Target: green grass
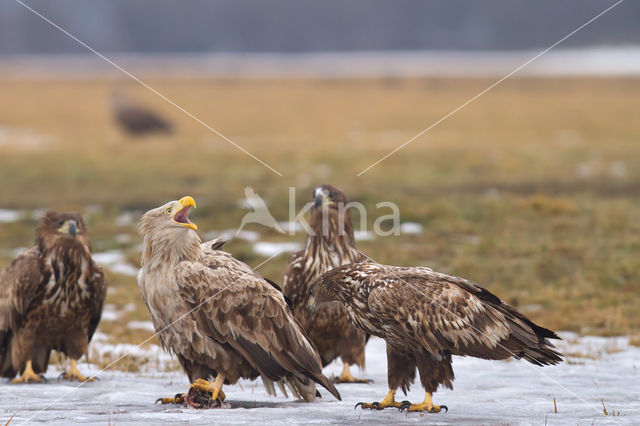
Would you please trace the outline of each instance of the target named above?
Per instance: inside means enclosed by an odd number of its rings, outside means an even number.
[[[424,266],[477,281],[546,327],[600,335],[635,334],[640,330],[640,317],[636,314],[640,299],[640,126],[636,116],[640,102],[640,80],[576,79],[518,79],[507,81],[360,177],[357,173],[489,85],[488,79],[397,80],[392,86],[381,80],[328,81],[158,80],[149,83],[283,174],[281,178],[137,85],[129,87],[133,96],[169,117],[177,126],[176,136],[129,139],[113,125],[108,108],[108,81],[0,81],[0,124],[8,129],[0,146],[0,207],[28,210],[39,208],[78,209],[99,205],[102,209],[87,216],[95,250],[122,248],[134,264],[139,258],[135,225],[117,226],[114,219],[124,210],[142,211],[187,194],[195,197],[199,207],[191,214],[202,232],[237,227],[246,211],[237,206],[245,186],[252,186],[268,203],[276,219],[288,220],[288,186],[296,186],[299,207],[310,198],[312,188],[321,183],[334,183],[368,208],[370,226],[379,213],[375,204],[391,200],[399,205],[403,221],[421,222],[426,232],[359,243],[360,248],[382,263]],[[108,302],[120,307],[133,302],[138,308],[117,321],[100,325],[115,341],[140,342],[150,333],[126,329],[127,320],[148,318],[133,278],[110,273]],[[28,219],[14,224],[0,224],[0,267],[11,260],[6,250],[32,244],[35,221]],[[227,249],[252,266],[264,261],[244,241],[232,242]],[[259,268],[261,273],[280,282],[288,256],[283,255]],[[25,141],[26,130],[42,136],[43,144],[35,147]],[[266,240],[289,239],[254,225]],[[131,243],[116,243],[114,235],[127,232],[134,237]]]

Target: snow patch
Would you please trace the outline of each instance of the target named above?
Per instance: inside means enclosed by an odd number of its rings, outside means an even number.
[[[284,252],[294,252],[301,249],[302,245],[300,243],[292,242],[258,242],[253,245],[252,249],[255,253],[261,256],[267,257],[271,257]]]
[[[405,222],[400,225],[400,230],[401,234],[421,234],[423,231],[423,227],[420,223],[412,222]]]
[[[12,223],[17,222],[22,219],[24,215],[24,211],[7,209],[0,208],[0,223]]]
[[[155,328],[152,322],[150,321],[130,321],[127,326],[127,328],[134,330],[143,330],[153,332],[155,332]]]
[[[110,250],[110,251],[95,253],[92,254],[93,260],[100,265],[105,267],[112,271],[123,275],[132,276],[137,276],[138,272],[138,268],[126,262],[126,258],[122,251],[118,250]]]

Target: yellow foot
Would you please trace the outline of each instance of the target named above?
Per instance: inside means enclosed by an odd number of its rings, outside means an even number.
[[[70,366],[69,370],[61,374],[60,378],[67,380],[72,381],[76,380],[80,382],[91,382],[95,381],[95,377],[87,377],[81,374],[77,367],[75,360],[71,360]]]
[[[214,400],[219,399],[222,401],[224,401],[226,397],[220,386],[216,386],[216,384],[203,379],[197,379],[191,386],[192,388],[203,391],[211,393],[211,399]]]
[[[445,409],[445,412],[448,412],[448,407],[445,405],[438,406],[433,404],[432,399],[432,394],[426,391],[424,401],[419,404],[412,404],[408,401],[403,402],[402,406],[399,407],[400,411],[406,410],[409,412],[422,412],[437,413],[441,411],[441,409]]]
[[[12,380],[11,383],[25,383],[34,382],[41,383],[47,380],[43,376],[35,373],[32,367],[32,363],[30,360],[26,362],[24,370],[22,375],[18,378]]]
[[[16,378],[11,381],[11,383],[15,384],[19,383],[23,383],[27,384],[31,382],[41,383],[46,381],[45,377],[37,374],[32,371],[28,372],[29,371],[25,371],[19,378]]]
[[[178,393],[172,398],[160,398],[155,401],[156,405],[159,401],[162,405],[169,404],[184,404],[185,402],[184,394],[180,393]]]
[[[400,408],[406,401],[401,402],[395,401],[395,390],[393,390],[388,393],[382,401],[378,402],[366,403],[360,402],[356,404],[355,409],[359,406],[363,409],[382,410],[391,407],[396,408]]]
[[[349,364],[345,363],[343,369],[343,370],[338,378],[334,378],[333,381],[335,383],[372,383],[373,381],[368,379],[362,378],[356,378],[352,375],[350,371]]]

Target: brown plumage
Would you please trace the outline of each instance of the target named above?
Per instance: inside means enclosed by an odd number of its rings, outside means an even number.
[[[274,381],[284,393],[284,382],[288,385],[295,396],[312,402],[316,396],[315,382],[319,383],[339,399],[338,391],[322,374],[320,360],[316,350],[294,318],[281,292],[247,266],[221,250],[218,240],[201,243],[193,225],[188,218],[188,209],[196,204],[190,196],[146,212],[141,220],[140,231],[144,239],[141,271],[138,282],[141,294],[148,307],[161,344],[176,355],[192,384],[186,397],[161,399],[163,403],[184,401],[196,407],[219,405],[224,398],[221,385],[235,383],[240,378],[254,379],[261,376],[269,393],[274,394]],[[215,382],[206,381],[215,377]]]
[[[114,91],[111,96],[111,105],[115,119],[122,129],[133,136],[140,136],[152,133],[164,133],[169,134],[173,132],[173,128],[172,124],[156,112],[135,103],[117,91]]]
[[[441,384],[451,389],[454,375],[451,363],[451,355],[469,356],[495,360],[513,357],[524,359],[536,365],[556,364],[561,361],[561,355],[548,340],[560,338],[552,331],[538,326],[487,290],[470,281],[438,273],[423,267],[393,267],[370,262],[342,266],[323,275],[313,285],[313,295],[308,307],[313,308],[314,301],[337,300],[345,305],[350,321],[365,332],[381,337],[387,342],[389,394],[381,403],[361,404],[366,408],[383,408],[391,406],[412,411],[440,411],[440,407],[433,405],[431,395]],[[414,379],[416,366],[420,374],[421,383],[426,392],[425,401],[421,404],[399,403],[394,398],[398,386],[406,393]]]
[[[55,349],[71,358],[71,369],[63,376],[71,380],[88,380],[76,369],[76,360],[87,353],[87,348],[99,322],[106,293],[106,281],[102,269],[92,261],[87,229],[80,213],[60,213],[49,211],[41,220],[37,230],[36,246],[19,255],[7,268],[0,272],[0,374],[4,377],[13,378],[18,372],[23,375],[14,382],[42,381],[40,374],[46,372],[51,350]]]
[[[348,200],[345,194],[337,188],[330,185],[321,185],[314,190],[314,205],[311,210],[310,225],[312,232],[307,238],[304,249],[293,254],[284,275],[284,292],[292,300],[294,315],[306,330],[317,348],[324,367],[339,356],[345,366],[337,382],[361,382],[366,380],[353,378],[348,365],[356,364],[363,369],[365,365],[365,334],[348,322],[344,306],[338,302],[328,302],[319,306],[312,317],[309,313],[307,306],[311,283],[318,277],[329,270],[348,263],[363,261],[368,259],[356,249],[354,235],[349,212],[346,208]]]

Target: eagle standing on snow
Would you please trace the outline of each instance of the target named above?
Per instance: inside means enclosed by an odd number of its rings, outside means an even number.
[[[307,305],[312,312],[316,301],[338,300],[345,305],[350,321],[365,332],[383,338],[387,344],[388,376],[389,392],[381,402],[359,403],[363,408],[380,409],[393,406],[402,410],[437,412],[446,407],[433,405],[432,396],[440,384],[451,389],[454,375],[451,363],[451,355],[468,356],[496,360],[512,357],[522,358],[536,365],[556,364],[563,359],[548,339],[560,339],[554,332],[537,325],[485,289],[470,281],[434,272],[428,268],[387,266],[371,262],[346,265],[326,273],[313,284],[313,295]],[[424,401],[419,404],[394,401],[398,386],[406,393],[414,380],[416,366],[420,374],[421,383],[426,392]]]
[[[43,382],[42,373],[46,372],[52,348],[70,357],[70,369],[61,376],[66,379],[82,381],[93,380],[82,375],[77,369],[76,360],[87,353],[88,345],[100,320],[106,291],[105,275],[100,267],[93,262],[86,226],[80,213],[60,213],[49,211],[41,220],[36,233],[36,246],[19,255],[7,268],[0,272],[0,375],[13,379],[18,372],[22,375],[11,383]]]
[[[321,185],[314,190],[314,205],[311,211],[310,223],[313,233],[308,236],[304,249],[293,254],[284,275],[284,292],[292,300],[294,315],[305,329],[318,349],[324,367],[340,356],[343,363],[343,371],[335,381],[339,383],[366,383],[370,380],[354,378],[350,371],[350,365],[355,364],[361,368],[365,367],[365,348],[366,338],[364,333],[349,323],[344,306],[338,302],[325,303],[319,306],[313,316],[308,312],[307,305],[311,283],[322,274],[332,269],[345,264],[367,260],[366,256],[356,249],[354,235],[349,213],[346,209],[348,202],[346,195],[337,188],[330,185]]]
[[[221,386],[236,383],[240,377],[254,379],[261,375],[268,393],[275,394],[274,381],[286,395],[283,383],[288,385],[296,397],[312,402],[316,396],[315,382],[319,383],[340,400],[340,394],[322,373],[322,366],[317,352],[303,330],[296,322],[281,292],[246,265],[220,249],[219,241],[201,242],[196,232],[197,226],[188,220],[188,210],[195,205],[194,199],[188,196],[146,212],[141,219],[140,232],[143,238],[142,268],[138,277],[138,284],[143,299],[148,307],[161,344],[176,355],[192,384],[186,396],[178,395],[174,398],[161,398],[162,403],[187,403],[195,407],[221,406],[225,396]]]

